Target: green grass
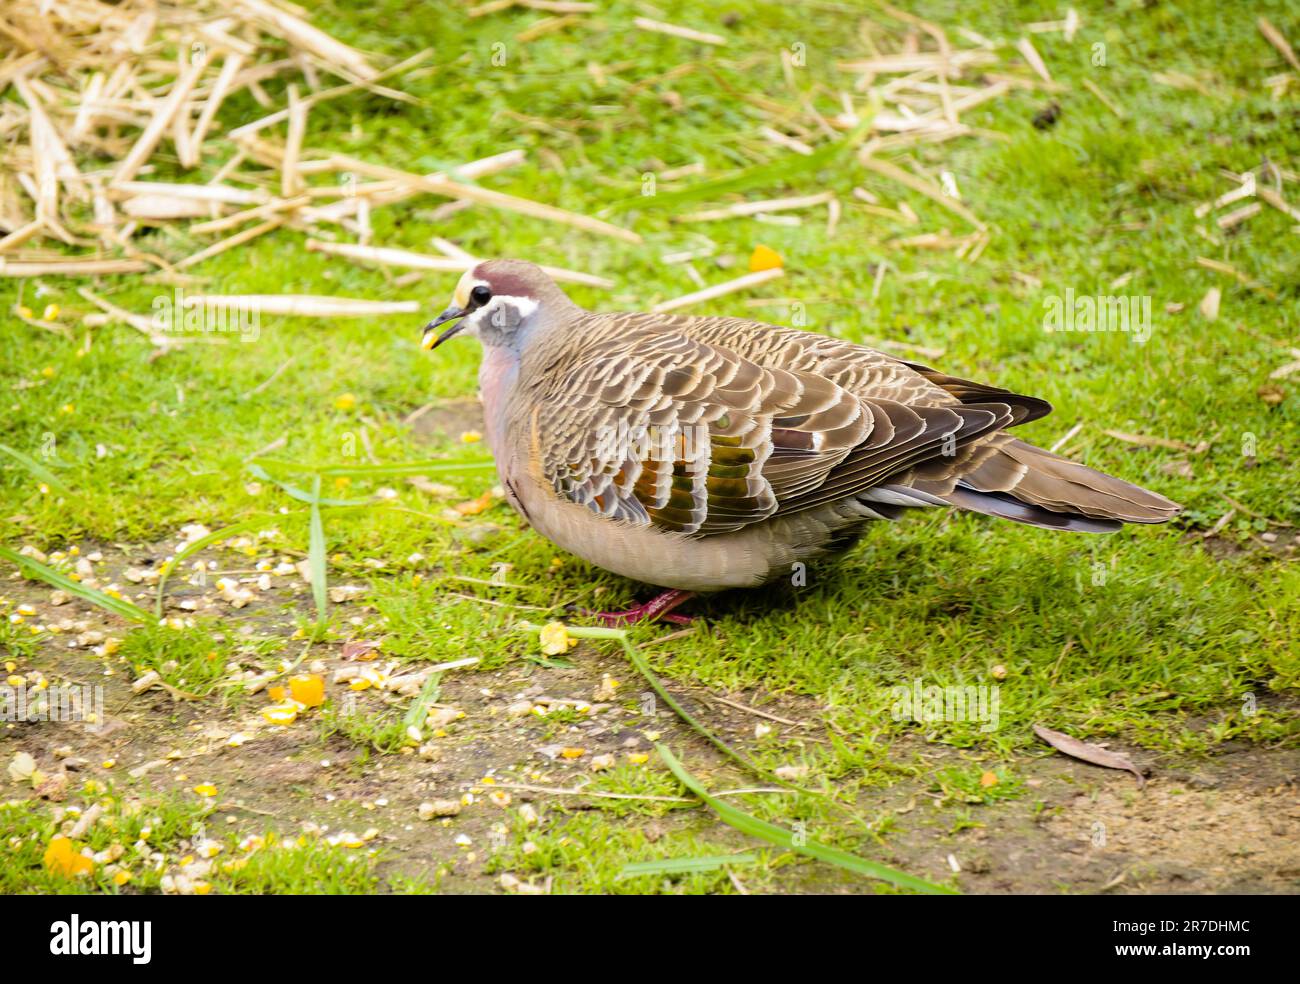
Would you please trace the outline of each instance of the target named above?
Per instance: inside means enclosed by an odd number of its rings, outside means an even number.
[[[264,638],[236,641],[221,635],[216,620],[205,620],[190,627],[180,628],[152,625],[130,632],[123,639],[119,655],[132,666],[137,677],[154,670],[165,683],[179,690],[201,697],[210,693],[227,676],[229,663],[242,660],[259,661],[279,651],[284,643],[275,639]]]
[[[332,845],[321,839],[285,839],[268,830],[232,832],[204,801],[193,795],[124,796],[91,781],[74,802],[58,807],[58,817],[50,807],[34,809],[16,802],[0,803],[0,836],[4,837],[5,864],[0,866],[0,892],[7,894],[151,893],[170,889],[177,876],[186,876],[199,893],[244,894],[288,893],[335,894],[374,894],[386,883],[376,871],[377,861],[373,851]],[[78,855],[88,849],[100,858],[84,875],[70,875],[45,861],[50,842],[68,825],[97,804],[103,813],[72,846]],[[405,891],[420,884],[407,879],[400,887]]]
[[[553,893],[594,892],[613,894],[735,894],[724,867],[665,875],[625,875],[623,868],[626,863],[647,862],[668,857],[701,857],[728,854],[737,844],[719,844],[711,835],[687,829],[649,835],[636,825],[609,825],[599,816],[579,813],[546,833],[517,834],[518,847],[511,846],[493,859],[492,869],[513,872],[518,877],[537,882],[554,873]],[[739,869],[748,882],[748,869]],[[524,851],[522,844],[529,844],[531,849]]]
[[[394,753],[409,742],[406,732],[406,725],[401,715],[369,714],[355,710],[346,711],[330,703],[323,711],[320,724],[322,739],[340,735],[362,746],[368,746],[381,753]]]
[[[725,30],[733,42],[717,52],[624,27],[644,6],[613,2],[587,25],[518,45],[513,35],[545,15],[523,10],[468,20],[458,4],[322,3],[318,22],[354,44],[397,58],[431,45],[437,66],[404,82],[418,108],[357,94],[312,110],[308,144],[420,172],[522,146],[530,162],[485,184],[634,227],[647,238],[639,248],[478,206],[435,225],[430,198],[376,210],[375,242],[423,251],[439,234],[482,256],[510,255],[597,272],[619,283],[613,292],[574,288],[575,300],[602,309],[642,309],[695,286],[658,255],[712,239],[718,255],[742,262],[760,240],[786,257],[788,274],[772,293],[801,300],[811,329],[852,339],[885,338],[945,349],[937,368],[1049,399],[1056,413],[1023,428],[1023,438],[1048,446],[1081,421],[1068,453],[1187,505],[1180,522],[1095,538],[1061,535],[972,516],[929,514],[876,528],[841,564],[812,571],[810,582],[700,601],[712,629],[648,652],[650,664],[668,683],[812,702],[824,743],[796,742],[783,733],[749,750],[759,766],[807,765],[806,785],[831,790],[841,802],[926,772],[900,742],[918,735],[978,759],[937,779],[943,796],[982,801],[1021,792],[1011,778],[988,791],[977,780],[1036,747],[1031,723],[1131,742],[1164,755],[1204,756],[1228,740],[1295,743],[1294,693],[1300,682],[1300,569],[1253,538],[1269,529],[1290,540],[1300,523],[1300,379],[1267,380],[1300,337],[1294,224],[1270,208],[1216,245],[1197,233],[1193,207],[1228,188],[1219,173],[1271,161],[1300,170],[1294,93],[1275,103],[1261,80],[1283,69],[1253,22],[1262,12],[1300,44],[1300,22],[1289,5],[1077,3],[1085,25],[1072,45],[1051,33],[1033,38],[1063,90],[1059,123],[1042,132],[1030,123],[1049,96],[1020,91],[962,116],[1005,140],[968,138],[908,152],[927,173],[953,172],[965,202],[995,233],[979,262],[887,246],[897,236],[964,228],[957,217],[845,159],[809,172],[756,135],[765,120],[734,92],[759,92],[792,104],[778,52],[802,41],[809,55],[794,84],[826,114],[839,111],[826,91],[850,84],[833,61],[862,55],[854,9],[883,28],[891,23],[870,4],[748,5]],[[283,436],[276,458],[335,467],[414,460],[465,453],[456,440],[421,440],[401,419],[428,401],[473,396],[478,349],[468,342],[420,352],[422,316],[330,322],[266,318],[257,341],[182,347],[153,362],[144,338],[126,327],[99,329],[86,347],[5,316],[0,341],[0,382],[8,393],[0,470],[0,543],[163,542],[187,521],[222,527],[288,511],[276,551],[312,552],[308,506],[246,471],[246,459]],[[321,496],[360,500],[383,486],[398,492],[385,508],[321,511],[331,583],[369,583],[388,658],[440,661],[478,654],[492,671],[536,653],[510,624],[631,601],[638,587],[587,566],[527,532],[503,503],[467,520],[446,518],[447,505],[396,476],[323,478]],[[680,811],[610,800],[572,816],[508,871],[558,874],[561,891],[732,891],[722,869],[619,880],[624,863],[753,849],[697,812],[696,826],[653,845],[635,826],[636,817]],[[301,234],[284,229],[198,266],[206,290],[420,299],[432,314],[443,307],[456,277],[436,274],[402,289],[388,276],[304,252]],[[814,217],[792,228],[739,220],[686,228],[638,199],[644,171],[701,160],[712,176],[744,173],[750,198],[836,190],[845,211],[834,239]],[[1071,287],[1079,294],[1135,293],[1151,297],[1153,330],[1144,346],[1125,335],[1045,333],[1044,300]],[[228,657],[203,626],[164,644],[149,626],[127,635],[123,652],[181,689],[210,688]],[[1000,724],[895,721],[889,688],[906,684],[991,685],[1000,663]],[[915,13],[1014,42],[1026,22],[1060,16],[1057,4],[1021,2],[987,6],[922,0]],[[759,798],[745,806],[772,823],[809,819],[818,837],[853,851],[865,840],[815,796]],[[315,881],[276,859],[245,874],[245,890],[361,889],[373,876],[344,869],[338,882]],[[900,228],[857,207],[854,186],[914,207],[922,224]],[[598,788],[680,793],[665,771],[601,776]],[[122,306],[145,311],[160,288],[125,278],[98,288]],[[1198,255],[1234,264],[1278,293],[1275,300],[1196,265]],[[1202,454],[1130,445],[1104,435],[1110,429],[1208,445]],[[70,327],[85,309],[72,284],[47,279],[40,303],[58,302]],[[665,19],[720,31],[720,7],[692,1]],[[697,309],[785,321],[787,307],[745,308],[743,295]],[[435,475],[468,500],[493,482],[483,474]],[[386,745],[391,720],[353,723],[353,739]],[[0,310],[32,297],[37,285],[0,280]],[[1209,323],[1195,309],[1210,286],[1223,289],[1222,316]],[[1208,93],[1155,83],[1152,72],[1190,74]],[[1233,506],[1242,505],[1210,549],[1197,538]],[[174,257],[198,247],[160,234],[143,240]],[[1081,83],[1097,83],[1127,114],[1118,120]],[[234,100],[222,115],[230,122],[259,114],[251,100]],[[13,867],[9,891],[49,888]],[[510,588],[488,589],[464,578],[489,580],[504,561]],[[697,67],[668,81],[638,85],[685,62]],[[891,264],[875,302],[870,299],[876,263]],[[704,259],[697,264],[709,282],[733,275]],[[28,640],[0,634],[0,648],[31,650]],[[507,66],[490,65],[495,41],[507,43]],[[1106,66],[1091,64],[1095,43],[1106,45]],[[583,66],[607,66],[603,89]],[[490,607],[451,592],[523,607]]]

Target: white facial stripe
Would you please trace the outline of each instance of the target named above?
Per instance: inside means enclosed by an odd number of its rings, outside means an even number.
[[[535,313],[539,306],[535,299],[527,297],[506,295],[495,296],[489,303],[489,307],[499,304],[511,307],[516,313],[519,321],[523,321]]]
[[[477,336],[480,328],[514,328],[529,318],[538,308],[538,302],[531,298],[519,296],[499,295],[493,297],[487,304],[475,310],[465,318],[466,328]]]

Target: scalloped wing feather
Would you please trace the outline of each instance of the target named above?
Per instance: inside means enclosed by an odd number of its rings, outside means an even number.
[[[967,408],[908,369],[895,374],[900,385],[886,386],[883,371],[876,388],[905,399],[938,396],[954,406],[908,405],[885,397],[865,399],[823,374],[799,367],[795,358],[778,368],[762,366],[723,346],[673,331],[640,329],[588,346],[578,364],[552,380],[537,409],[535,454],[556,493],[607,517],[689,534],[718,534],[860,493],[913,464],[952,450],[1013,419],[1008,405],[987,403]]]

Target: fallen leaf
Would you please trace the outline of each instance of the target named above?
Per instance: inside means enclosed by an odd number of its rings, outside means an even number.
[[[1146,780],[1142,773],[1128,758],[1100,747],[1094,744],[1082,741],[1040,725],[1034,725],[1033,730],[1042,739],[1066,755],[1103,767],[1131,772],[1137,779],[1139,789],[1143,788]]]
[[[380,648],[380,643],[376,641],[362,640],[351,640],[343,644],[341,655],[344,660],[373,659],[375,652]]]

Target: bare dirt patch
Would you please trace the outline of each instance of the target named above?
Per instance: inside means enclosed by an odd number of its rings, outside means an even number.
[[[711,782],[727,782],[739,776],[664,707],[647,719],[631,684],[615,699],[600,693],[606,675],[633,682],[635,673],[619,656],[583,646],[571,651],[569,667],[516,663],[491,672],[447,672],[437,702],[464,713],[424,748],[383,755],[363,740],[325,731],[322,711],[312,711],[288,729],[265,726],[263,693],[190,701],[159,689],[133,694],[130,668],[68,641],[86,629],[121,636],[127,627],[78,601],[50,609],[48,590],[32,582],[10,581],[5,593],[85,628],[44,638],[22,669],[105,687],[106,722],[97,731],[78,723],[8,723],[0,733],[0,762],[26,750],[47,771],[109,781],[121,788],[188,792],[199,783],[216,786],[219,821],[237,832],[375,832],[367,846],[380,849],[385,870],[434,880],[448,891],[496,891],[500,872],[493,859],[526,802],[535,806],[539,831],[593,805],[593,800],[518,788],[523,785],[573,789],[593,780],[592,759],[608,754],[620,763],[651,750],[650,732],[683,751]],[[1152,779],[1142,791],[1127,774],[1109,772],[1042,750],[1009,763],[1024,791],[1014,798],[978,806],[946,796],[927,773],[971,759],[916,738],[897,742],[890,757],[925,765],[921,775],[865,794],[859,804],[866,816],[889,819],[883,859],[923,878],[956,881],[969,893],[1042,893],[1293,892],[1300,888],[1300,809],[1295,798],[1300,752],[1230,744],[1212,758],[1136,757],[1152,765]],[[694,715],[736,747],[746,748],[761,717],[727,700],[805,725],[820,718],[816,701],[752,693],[716,694],[675,683],[670,687]],[[284,584],[238,614],[244,630],[289,636],[294,606],[308,606],[303,590]],[[785,891],[870,892],[875,887],[813,863],[784,868],[779,885]],[[655,829],[716,827],[709,837],[745,850],[750,844],[701,810],[684,810],[650,821]],[[357,661],[346,658],[341,642],[314,646],[308,658],[325,678]],[[377,691],[355,695],[360,709],[369,714],[397,714],[406,704]],[[462,804],[456,816],[420,819],[419,805],[438,799]],[[790,740],[817,740],[809,728],[789,727]],[[10,783],[2,789],[5,799],[31,794]],[[645,818],[607,816],[610,823],[646,824]],[[555,711],[519,714],[520,701]],[[557,746],[583,750],[573,760],[554,753]],[[196,594],[177,583],[176,601]]]

